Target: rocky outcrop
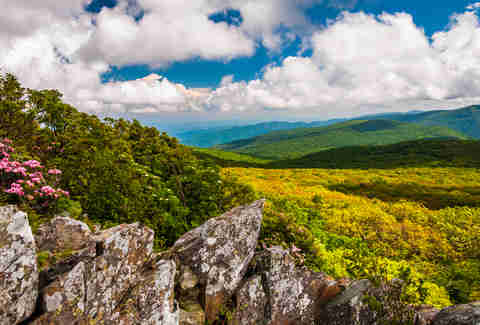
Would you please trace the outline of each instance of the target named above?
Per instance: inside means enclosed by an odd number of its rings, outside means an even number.
[[[163,268],[154,268],[153,272],[144,278],[139,276],[152,253],[154,235],[151,230],[137,223],[130,225],[122,225],[109,229],[89,238],[85,238],[86,242],[94,242],[96,255],[92,258],[86,258],[75,265],[73,269],[66,273],[61,275],[51,283],[41,290],[41,301],[42,311],[48,315],[43,317],[44,321],[60,317],[67,319],[72,319],[76,317],[90,321],[116,321],[119,317],[118,307],[127,299],[126,294],[133,288],[140,286],[139,295],[147,295],[149,288],[141,289],[142,283],[150,281],[154,281],[159,272],[163,275]],[[172,271],[171,277],[173,282],[175,267],[170,267]],[[61,238],[61,234],[56,234],[56,238]]]
[[[35,235],[35,239],[39,255],[43,258],[40,273],[40,288],[44,288],[59,278],[60,276],[65,275],[76,267],[78,272],[78,264],[83,261],[84,262],[91,260],[97,256],[97,245],[90,230],[87,225],[82,222],[73,219],[62,217],[57,217],[40,226]]]
[[[221,308],[237,289],[243,278],[248,266],[254,255],[260,231],[264,201],[260,200],[250,205],[236,208],[216,218],[211,219],[201,226],[183,235],[174,245],[172,250],[178,261],[189,267],[198,280],[198,284],[204,289],[205,312],[207,321],[212,322],[216,320]]]
[[[7,325],[16,324],[26,319],[33,313],[36,303],[38,292],[38,274],[36,256],[36,250],[34,238],[28,222],[27,215],[13,206],[0,207],[0,325]]]
[[[416,312],[412,306],[406,305],[401,302],[401,295],[403,286],[403,282],[399,280],[395,280],[388,284],[374,285],[370,280],[359,280],[351,283],[343,292],[332,299],[319,311],[319,322],[334,325],[360,325],[383,324],[408,324],[414,321]]]
[[[448,307],[439,312],[435,317],[433,321],[433,325],[475,325],[480,324],[480,302],[473,303]]]
[[[68,250],[73,251],[77,251],[85,248],[92,239],[92,234],[88,226],[82,222],[66,217],[55,217],[54,219],[40,226],[35,235],[35,239],[38,251],[47,251],[53,254],[63,252]]]
[[[140,275],[141,281],[129,292],[127,298],[118,305],[111,319],[116,320],[120,324],[144,324],[173,325],[179,323],[180,311],[174,297],[174,292],[176,268],[175,262],[171,260],[164,260],[160,258],[154,264],[152,268],[148,268]]]
[[[303,267],[297,267],[294,259],[288,252],[280,247],[272,247],[257,255],[255,259],[253,267],[255,275],[248,279],[237,295],[236,313],[234,317],[234,324],[242,325],[251,324],[306,324],[313,324],[317,318],[317,314],[321,306],[341,291],[336,281],[324,274],[313,272]]]
[[[415,318],[415,325],[427,325],[432,324],[434,317],[438,314],[440,310],[434,307],[427,305],[422,305],[418,307],[417,308]]]
[[[0,324],[25,324],[48,325],[55,324],[190,325],[219,324],[241,325],[254,324],[273,325],[282,324],[327,324],[332,325],[405,324],[415,320],[415,325],[477,325],[480,321],[480,302],[450,307],[440,311],[428,306],[416,308],[401,304],[399,297],[402,281],[393,281],[390,285],[373,285],[369,280],[351,281],[336,281],[325,274],[308,270],[285,250],[278,246],[256,251],[262,216],[263,200],[250,205],[239,207],[217,218],[213,218],[180,238],[170,250],[159,254],[153,253],[153,231],[139,224],[122,225],[94,234],[84,223],[67,218],[58,217],[41,226],[34,240],[25,214],[12,206],[0,207]],[[41,258],[42,269],[37,268],[37,252]]]

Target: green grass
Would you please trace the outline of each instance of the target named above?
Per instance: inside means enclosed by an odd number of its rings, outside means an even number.
[[[218,146],[219,149],[245,154],[265,159],[279,160],[284,159],[295,159],[313,153],[325,150],[349,146],[384,145],[406,141],[424,139],[468,139],[469,137],[447,128],[438,126],[427,126],[388,120],[355,120],[336,124],[324,127],[295,129],[291,130],[273,132],[253,138],[241,140]]]

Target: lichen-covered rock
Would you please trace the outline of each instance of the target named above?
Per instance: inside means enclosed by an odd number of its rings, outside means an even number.
[[[313,272],[304,267],[298,267],[294,259],[288,252],[280,247],[272,247],[259,254],[255,258],[256,275],[249,279],[237,294],[237,304],[234,324],[299,324],[314,324],[317,312],[324,303],[339,293],[341,289],[335,281],[322,273]]]
[[[428,325],[432,324],[434,317],[438,314],[440,310],[434,307],[427,305],[423,305],[416,308],[416,314],[415,325]]]
[[[432,324],[435,325],[476,325],[480,324],[480,301],[467,304],[459,305],[448,307],[440,311],[435,317]]]
[[[172,250],[180,264],[189,266],[198,279],[200,285],[205,287],[205,310],[207,320],[211,322],[216,319],[221,307],[232,295],[238,287],[254,254],[260,230],[264,200],[259,200],[250,205],[238,207],[216,218],[211,219],[201,226],[183,235],[175,244]]]
[[[353,282],[339,295],[325,305],[320,311],[318,320],[320,324],[342,325],[369,325],[390,323],[395,324],[412,324],[415,320],[415,311],[412,306],[404,304],[400,298],[404,283],[400,280],[395,280],[390,283],[386,284],[375,285],[368,280],[359,280]]]
[[[319,316],[322,323],[334,325],[343,325],[372,324],[373,320],[371,318],[365,319],[365,314],[368,314],[369,306],[365,303],[364,298],[366,296],[368,289],[372,287],[372,283],[367,280],[358,280],[360,281],[355,281],[341,294],[328,303],[326,305],[324,309]]]
[[[262,279],[261,275],[255,275],[248,280],[239,290],[236,296],[237,300],[237,304],[235,310],[234,318],[232,322],[233,325],[248,325],[265,324],[269,321],[270,305],[262,283]]]
[[[38,251],[48,251],[54,254],[60,252],[67,251],[65,250],[76,251],[85,248],[92,238],[92,233],[85,223],[66,217],[57,217],[40,226],[35,235],[35,239]]]
[[[38,274],[36,256],[36,248],[34,238],[26,214],[20,211],[14,206],[5,206],[0,208],[0,325],[7,325],[17,324],[30,316],[35,308],[38,291]]]
[[[135,325],[133,324],[150,325],[179,325],[180,311],[174,299],[174,292],[176,268],[175,262],[171,260],[165,260],[159,259],[152,268],[144,271],[141,276],[142,281],[133,288],[126,299],[117,308],[111,320],[116,320],[112,324]]]
[[[60,317],[69,318],[67,314],[74,313],[77,319],[85,318],[91,321],[98,321],[115,320],[113,312],[124,300],[129,290],[137,285],[142,280],[139,274],[142,270],[143,266],[152,254],[154,233],[150,229],[136,223],[129,225],[121,225],[102,232],[95,236],[97,258],[81,261],[70,271],[60,276],[41,291],[43,311],[54,317]]]
[[[40,290],[55,281],[60,276],[69,272],[82,261],[91,260],[96,257],[96,243],[92,233],[85,223],[65,217],[57,217],[40,226],[35,236],[35,239],[39,253],[42,257],[40,265]]]

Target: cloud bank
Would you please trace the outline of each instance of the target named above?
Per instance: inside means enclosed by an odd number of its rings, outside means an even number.
[[[433,107],[460,106],[478,102],[480,95],[480,28],[476,10],[478,3],[469,6],[464,13],[453,16],[447,29],[436,33],[430,38],[414,24],[412,16],[406,13],[374,15],[344,12],[334,21],[323,27],[312,26],[304,14],[304,9],[322,2],[318,0],[200,0],[193,2],[186,0],[120,0],[115,9],[104,8],[97,14],[84,11],[89,0],[44,1],[33,4],[28,0],[17,0],[6,4],[0,14],[0,69],[17,75],[28,88],[56,88],[65,94],[65,100],[83,111],[112,114],[126,112],[152,114],[163,112],[285,112],[331,116],[370,112],[387,109],[404,110]],[[235,82],[233,75],[225,76],[217,89],[191,89],[154,74],[138,80],[102,82],[101,76],[113,66],[145,64],[155,68],[194,58],[228,61],[234,58],[253,56],[260,43],[272,52],[281,51],[282,47],[296,37],[304,37],[304,43],[311,45],[311,57],[295,56],[285,58],[280,64],[265,66],[261,79]],[[208,19],[210,15],[230,9],[238,10],[242,16],[241,24],[230,25],[225,22],[216,23]],[[350,9],[356,1],[336,1],[335,5]]]

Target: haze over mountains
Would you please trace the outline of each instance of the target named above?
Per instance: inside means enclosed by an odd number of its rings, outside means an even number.
[[[331,125],[332,124],[345,121],[348,119],[333,119],[333,120],[309,122],[266,122],[244,126],[205,128],[181,132],[174,135],[184,144],[205,148],[234,141],[263,135],[273,131],[288,130],[299,128],[308,128]],[[453,110],[437,110],[425,112],[421,111],[413,111],[406,113],[390,113],[364,116],[352,119],[355,120],[373,120],[380,119],[423,124],[429,126],[444,126],[474,138],[480,138],[480,106],[471,106]]]
[[[306,128],[330,125],[336,122],[344,121],[344,119],[336,119],[336,120],[305,122],[290,122],[280,121],[266,122],[248,125],[229,127],[221,127],[187,131],[175,135],[180,139],[183,144],[205,148],[221,144],[266,134],[272,131],[285,130],[300,128]]]

